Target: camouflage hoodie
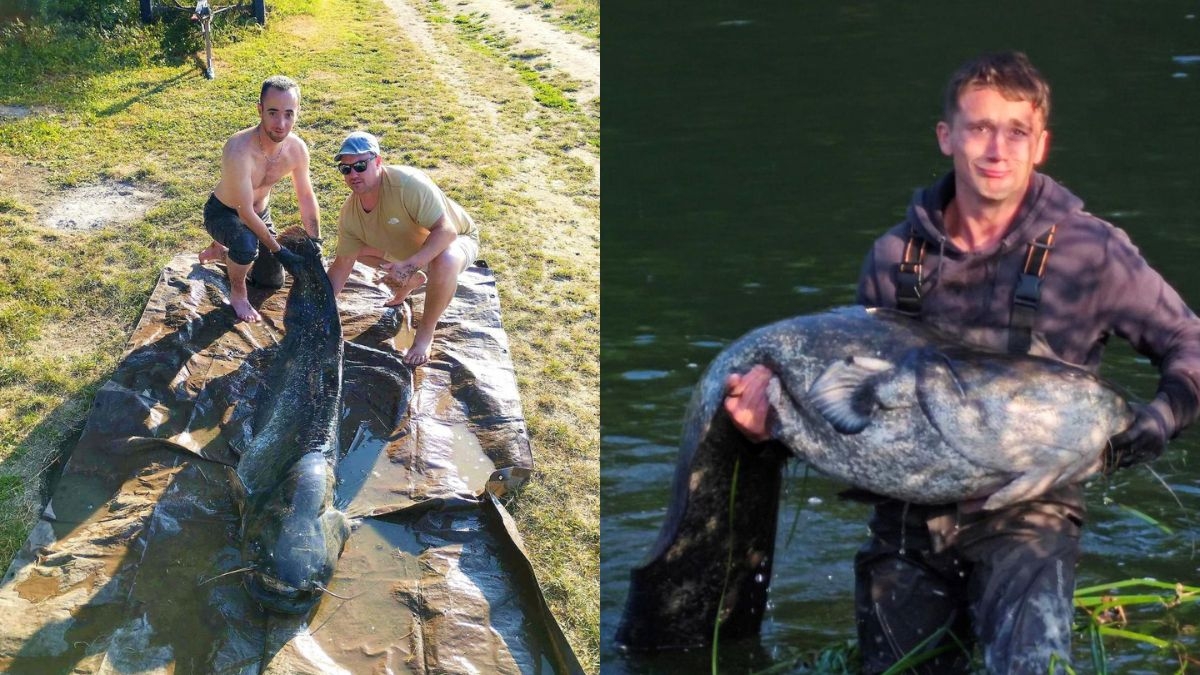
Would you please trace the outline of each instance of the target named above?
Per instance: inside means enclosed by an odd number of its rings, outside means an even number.
[[[1040,304],[1033,324],[1034,351],[1098,372],[1105,343],[1113,334],[1122,337],[1160,369],[1161,377],[1153,406],[1166,426],[1166,437],[1170,438],[1195,419],[1200,407],[1200,321],[1178,294],[1143,258],[1125,232],[1083,210],[1083,201],[1049,177],[1037,173],[1008,233],[992,249],[979,252],[963,252],[948,242],[942,212],[954,194],[954,175],[949,173],[931,187],[916,191],[905,220],[876,241],[865,259],[858,287],[858,302],[868,306],[895,307],[898,267],[911,231],[927,242],[921,286],[921,318],[967,341],[996,349],[1006,349],[1016,283],[1024,268],[1029,243],[1057,224],[1056,236],[1043,279]]]

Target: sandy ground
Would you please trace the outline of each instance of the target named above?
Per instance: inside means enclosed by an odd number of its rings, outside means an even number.
[[[22,106],[13,106],[0,104],[0,117],[9,117],[21,119],[27,116],[32,112],[29,108]]]
[[[164,197],[148,186],[135,186],[127,182],[111,180],[89,185],[80,186],[59,192],[47,188],[49,173],[43,168],[15,158],[0,155],[0,196],[14,200],[23,208],[31,210],[31,220],[43,226],[68,231],[85,231],[137,220]]]
[[[161,195],[124,182],[108,181],[99,184],[79,187],[67,191],[50,208],[42,222],[46,226],[67,230],[87,230],[139,219],[144,216],[148,209],[161,199]]]
[[[34,219],[44,226],[66,230],[88,230],[139,219],[156,203],[162,199],[161,195],[146,188],[119,181],[109,181],[76,187],[57,194],[45,189],[47,173],[44,169],[11,157],[0,156],[0,195],[13,199],[26,208],[32,208]],[[0,118],[4,117],[21,119],[33,115],[53,115],[56,111],[44,106],[29,107],[0,104]]]
[[[8,117],[9,118],[22,119],[34,114],[50,114],[54,112],[53,109],[47,106],[35,106],[31,107],[0,104],[0,118]]]

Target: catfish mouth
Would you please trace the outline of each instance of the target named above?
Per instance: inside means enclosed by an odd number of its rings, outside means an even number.
[[[245,577],[244,586],[249,593],[265,610],[288,614],[304,614],[317,603],[321,595],[320,589],[314,584],[307,588],[297,588],[261,571],[255,571]]]
[[[316,239],[314,241],[302,228],[296,227],[290,227],[280,234],[277,240],[281,245],[286,247],[292,252],[310,259],[320,260],[321,251]]]

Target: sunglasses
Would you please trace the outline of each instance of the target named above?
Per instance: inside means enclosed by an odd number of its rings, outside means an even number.
[[[338,171],[343,175],[348,175],[352,168],[356,173],[361,173],[366,170],[371,159],[364,159],[350,164],[338,163],[337,166]]]

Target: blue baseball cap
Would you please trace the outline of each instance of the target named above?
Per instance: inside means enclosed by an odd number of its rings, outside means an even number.
[[[341,156],[370,153],[376,156],[381,156],[378,140],[374,135],[363,131],[355,131],[347,136],[338,152],[334,157],[335,162],[340,161]]]

